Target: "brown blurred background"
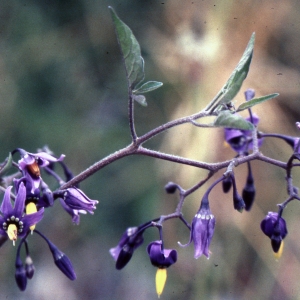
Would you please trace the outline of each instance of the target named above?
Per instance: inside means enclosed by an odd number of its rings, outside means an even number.
[[[261,118],[260,131],[298,135],[294,122],[299,121],[300,45],[300,4],[296,1],[181,1],[177,0],[157,1],[78,0],[28,1],[0,1],[0,161],[4,160],[8,152],[19,146],[32,152],[46,144],[57,154],[66,153],[66,162],[76,174],[96,161],[130,143],[127,115],[126,82],[120,55],[107,5],[113,6],[119,16],[133,31],[140,43],[145,61],[146,79],[162,81],[165,86],[147,95],[148,108],[136,106],[136,131],[141,134],[169,120],[196,112],[205,107],[227,80],[240,58],[252,33],[256,31],[256,43],[250,72],[236,100],[237,105],[244,101],[243,90],[254,87],[257,96],[278,92],[278,97],[253,109]],[[124,270],[116,271],[108,250],[117,244],[124,230],[175,210],[178,195],[166,195],[163,188],[167,181],[174,181],[187,188],[201,180],[207,172],[190,167],[158,161],[145,157],[128,157],[107,167],[81,184],[81,188],[93,199],[101,200],[94,216],[82,216],[80,226],[73,226],[68,215],[57,204],[47,212],[39,227],[73,262],[78,278],[75,282],[70,282],[54,265],[46,244],[36,235],[30,237],[30,250],[37,271],[24,293],[19,292],[14,281],[14,263],[16,248],[8,243],[1,248],[0,299],[156,299],[154,282],[155,270],[151,265],[145,250],[147,243],[159,238],[155,229],[145,233],[145,244],[136,251],[132,260]],[[257,195],[252,211],[239,213],[233,209],[231,194],[223,194],[219,185],[210,194],[211,208],[218,221],[210,249],[212,254],[209,260],[204,257],[194,261],[192,245],[181,249],[176,242],[186,243],[190,235],[180,222],[173,220],[164,224],[165,247],[178,249],[178,262],[168,270],[168,280],[161,299],[300,299],[298,279],[300,275],[299,210],[297,203],[291,203],[284,212],[289,231],[283,255],[279,261],[274,260],[269,239],[260,231],[260,222],[268,211],[277,211],[276,205],[286,199],[285,173],[280,169],[262,162],[253,162]],[[232,158],[236,153],[223,145],[223,131],[219,129],[201,129],[184,124],[148,142],[148,147],[203,161],[215,162]],[[278,140],[267,139],[261,150],[265,155],[286,161],[291,153],[289,146]],[[189,197],[184,207],[184,216],[191,222],[207,185]],[[246,180],[246,165],[241,165],[235,172],[240,192]],[[297,170],[293,173],[295,186],[300,175]]]

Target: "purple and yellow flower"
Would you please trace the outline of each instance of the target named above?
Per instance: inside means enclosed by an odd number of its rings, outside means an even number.
[[[262,220],[261,224],[261,228],[264,234],[268,236],[271,239],[271,243],[273,251],[280,254],[282,253],[283,244],[283,240],[286,236],[288,233],[286,223],[285,221],[278,213],[274,212],[268,212],[267,216]]]
[[[35,225],[41,220],[43,216],[44,210],[43,208],[36,212],[31,214],[25,214],[24,209],[25,209],[26,189],[23,183],[21,182],[15,199],[14,208],[12,205],[10,198],[11,186],[6,189],[3,200],[0,210],[1,215],[0,218],[0,235],[7,235],[9,239],[13,241],[14,244],[18,237],[24,237],[28,232],[31,226]]]
[[[174,249],[164,249],[162,240],[158,240],[153,242],[148,245],[147,250],[151,263],[158,268],[155,281],[156,281],[156,291],[158,295],[158,297],[162,294],[165,284],[167,277],[167,273],[166,269],[177,261],[177,251]]]
[[[18,162],[19,167],[22,172],[23,176],[19,181],[24,181],[26,186],[27,194],[36,194],[36,190],[38,190],[40,186],[41,180],[40,171],[40,167],[44,167],[48,166],[52,162],[56,162],[64,160],[65,155],[62,154],[59,158],[55,158],[55,157],[45,152],[31,153],[19,148],[15,150],[19,152],[22,158]]]

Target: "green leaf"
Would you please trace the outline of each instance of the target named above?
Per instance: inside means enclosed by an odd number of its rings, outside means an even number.
[[[275,94],[271,94],[257,98],[254,98],[248,101],[243,103],[238,107],[237,112],[253,107],[253,106],[263,102],[274,98],[278,96],[280,94],[276,93],[273,93]]]
[[[213,111],[216,107],[220,105],[229,103],[236,96],[239,91],[241,87],[243,82],[247,76],[252,58],[255,39],[255,33],[253,33],[243,54],[241,59],[226,83],[218,93],[216,97],[209,103],[205,110],[209,110]]]
[[[121,51],[124,61],[126,73],[128,81],[130,88],[134,89],[135,86],[144,79],[144,61],[141,55],[140,45],[133,34],[130,28],[123,22],[119,18],[115,12],[112,7],[109,7],[112,16],[119,45],[120,45]]]
[[[12,163],[12,156],[10,152],[9,155],[1,165],[0,163],[0,176],[2,175],[11,167]]]
[[[143,106],[147,107],[145,106],[147,106],[146,97],[142,95],[132,95],[132,98],[137,102]]]
[[[234,128],[244,130],[252,130],[254,129],[254,125],[250,122],[246,121],[244,118],[237,114],[231,112],[227,110],[228,111],[221,111],[217,117],[214,122],[214,126],[219,127]]]
[[[149,81],[143,84],[135,90],[133,90],[133,93],[136,94],[141,94],[149,92],[154,90],[162,86],[164,84],[161,82],[153,81]]]

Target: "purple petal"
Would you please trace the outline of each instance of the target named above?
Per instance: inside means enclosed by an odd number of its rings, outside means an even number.
[[[117,261],[117,260],[122,249],[118,244],[116,247],[110,249],[109,251],[114,260]]]
[[[21,217],[24,211],[25,203],[26,193],[26,189],[23,182],[21,182],[19,186],[18,192],[16,196],[14,208],[14,212],[15,216]]]
[[[18,162],[19,166],[22,170],[25,170],[27,165],[30,165],[34,163],[35,162],[35,158],[30,153],[26,153]]]
[[[53,156],[45,152],[41,152],[34,154],[30,154],[41,159],[42,160],[42,164],[38,164],[42,167],[46,166],[49,164],[49,160],[51,162],[55,162],[62,161],[64,159],[65,155],[63,154],[58,158],[56,158]]]
[[[9,186],[6,190],[4,196],[1,206],[1,212],[5,215],[11,214],[13,212],[13,208],[11,203],[10,196],[12,186]]]
[[[24,230],[23,232],[25,235],[29,227],[38,223],[43,217],[44,212],[44,208],[41,209],[35,213],[30,214],[26,214],[22,219],[22,220],[24,224]]]

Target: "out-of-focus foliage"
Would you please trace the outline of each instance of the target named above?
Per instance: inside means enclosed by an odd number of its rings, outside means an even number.
[[[300,41],[299,5],[297,1],[213,1],[117,1],[59,0],[53,1],[13,0],[0,2],[0,153],[1,161],[17,146],[32,152],[46,144],[57,154],[66,153],[66,161],[75,175],[95,161],[129,143],[130,139],[127,116],[127,84],[108,6],[112,6],[121,18],[131,29],[141,45],[141,51],[146,63],[146,79],[153,79],[163,82],[165,86],[147,96],[148,108],[136,107],[136,121],[138,135],[173,118],[196,112],[205,107],[227,80],[242,54],[252,32],[256,32],[256,43],[249,74],[241,90],[251,87],[257,91],[257,97],[276,92],[281,96],[254,109],[262,117],[260,130],[295,135],[294,122],[299,121]],[[37,270],[25,293],[19,292],[14,281],[13,267],[16,248],[7,243],[1,249],[0,298],[37,299],[148,299],[155,297],[154,276],[155,272],[143,247],[137,250],[130,264],[123,271],[116,271],[108,250],[116,245],[124,230],[175,209],[177,199],[175,195],[165,195],[163,188],[167,181],[179,182],[182,186],[189,187],[201,179],[203,172],[187,166],[180,166],[169,163],[154,163],[153,159],[144,157],[127,157],[108,166],[80,185],[89,197],[100,201],[94,216],[83,216],[78,227],[72,225],[70,218],[57,205],[48,212],[39,228],[70,257],[77,273],[77,282],[69,282],[54,266],[46,244],[35,235],[31,240],[31,250]],[[220,191],[212,191],[211,208],[217,220],[215,234],[211,246],[211,260],[193,260],[193,248],[178,249],[179,260],[168,272],[168,280],[163,296],[167,299],[295,299],[299,293],[300,247],[298,232],[297,208],[289,208],[285,217],[289,230],[283,255],[279,262],[274,261],[269,241],[260,231],[259,224],[268,210],[274,210],[277,203],[282,202],[286,195],[283,171],[255,162],[253,171],[257,186],[257,199],[251,212],[240,214],[233,210],[231,200]],[[203,160],[214,161],[232,158],[232,150],[223,148],[222,129],[201,129],[185,125],[150,141],[149,146]],[[176,241],[187,239],[188,233],[176,220],[164,225],[166,247],[176,247]],[[288,158],[290,148],[269,139],[261,149],[278,159]],[[202,189],[186,203],[186,217],[191,219],[197,210],[202,194],[206,191]],[[246,168],[242,165],[236,173],[238,188],[242,189],[246,179]],[[145,244],[157,238],[154,231],[145,235]]]

